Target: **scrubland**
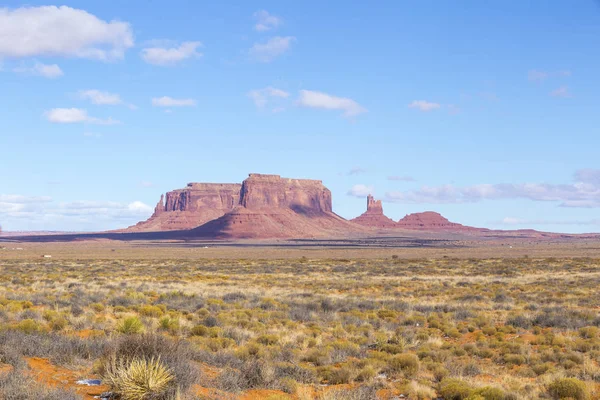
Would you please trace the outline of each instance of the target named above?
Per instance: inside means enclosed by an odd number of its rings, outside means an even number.
[[[577,258],[457,259],[448,258],[410,260],[391,257],[366,260],[323,259],[267,260],[0,260],[0,399],[78,399],[111,391],[113,398],[130,399],[364,399],[393,398],[462,400],[543,399],[591,399],[600,398],[600,259]],[[86,378],[102,379],[101,387],[84,387],[74,382]]]

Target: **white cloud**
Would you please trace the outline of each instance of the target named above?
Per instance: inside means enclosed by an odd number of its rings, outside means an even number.
[[[44,114],[48,121],[55,123],[89,123],[103,125],[111,125],[118,124],[121,122],[110,118],[106,119],[102,119],[89,116],[86,110],[75,108],[55,108],[44,113]]]
[[[160,66],[173,66],[182,61],[191,58],[198,58],[202,56],[202,54],[196,50],[203,45],[198,41],[190,41],[181,43],[178,47],[164,48],[166,47],[156,47],[144,48],[141,53],[142,59],[148,63]]]
[[[250,48],[249,53],[251,57],[261,62],[270,62],[287,51],[291,46],[292,42],[296,41],[295,37],[291,36],[283,37],[277,36],[269,39],[263,43],[256,43]]]
[[[159,98],[152,98],[152,106],[165,107],[179,107],[192,106],[196,106],[196,100],[188,98],[186,99],[178,99],[172,98],[168,96],[164,96]]]
[[[562,207],[595,208],[600,207],[600,181],[595,180],[600,174],[599,170],[580,170],[575,173],[575,182],[564,184],[530,183],[512,184],[513,183],[482,184],[460,187],[452,185],[430,186],[424,186],[414,191],[396,191],[386,193],[386,199],[391,202],[419,204],[423,203],[436,204],[461,203],[477,202],[485,200],[510,199],[526,199],[534,201],[557,202]]]
[[[441,107],[440,104],[423,100],[416,100],[411,103],[410,103],[408,107],[411,108],[415,108],[421,111],[426,112],[438,109]]]
[[[556,97],[568,98],[572,97],[572,96],[568,87],[566,86],[562,86],[554,90],[550,93],[551,96]]]
[[[152,182],[148,181],[142,181],[141,183],[140,181],[140,186],[147,188],[152,187],[155,185]]]
[[[104,201],[83,201],[60,203],[46,197],[38,197],[39,201],[17,202],[12,201],[6,202],[0,201],[0,219],[3,223],[5,229],[16,230],[70,230],[81,231],[102,230],[126,227],[146,218],[152,214],[153,208],[140,201],[134,201],[127,203]]]
[[[106,92],[102,92],[97,90],[84,90],[79,92],[79,96],[83,99],[89,99],[93,104],[102,105],[115,105],[122,104],[123,102],[120,95]]]
[[[270,86],[265,88],[253,90],[247,93],[247,95],[254,103],[256,107],[260,108],[264,108],[267,104],[270,98],[289,98],[289,93],[283,90],[275,88]]]
[[[254,28],[260,32],[268,31],[276,28],[283,24],[283,20],[279,17],[271,14],[265,10],[261,10],[254,13],[254,17],[257,21]]]
[[[31,203],[44,203],[51,202],[53,198],[46,196],[32,196],[14,195],[0,194],[0,203],[28,204]]]
[[[581,182],[588,183],[600,186],[600,169],[580,169],[575,172],[574,176],[575,182]]]
[[[128,23],[113,20],[109,22],[100,19],[86,11],[65,6],[41,6],[43,7],[0,8],[0,57],[17,58],[40,56],[58,56],[86,58],[107,61],[122,59],[126,50],[134,45],[133,34]]]
[[[83,90],[78,92],[78,96],[82,99],[91,101],[93,104],[100,105],[124,105],[128,107],[133,110],[137,109],[136,105],[126,103],[123,101],[119,94],[104,92],[97,90]]]
[[[355,184],[346,194],[350,196],[362,198],[374,193],[374,186],[370,185],[359,184]]]
[[[355,101],[351,99],[333,96],[326,93],[306,90],[300,90],[300,97],[298,103],[302,106],[306,107],[333,110],[340,110],[344,111],[344,116],[349,117],[353,117],[368,111]]]
[[[29,67],[23,66],[17,67],[13,69],[14,72],[33,75],[40,76],[52,79],[60,77],[64,75],[64,73],[60,67],[56,64],[45,64],[37,62],[33,66]]]

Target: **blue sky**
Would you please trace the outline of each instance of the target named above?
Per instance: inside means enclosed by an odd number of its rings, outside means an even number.
[[[302,2],[264,1],[260,2],[128,1],[123,6],[114,2],[85,0],[56,4],[7,1],[0,8],[0,168],[0,225],[6,230],[98,230],[124,227],[147,217],[162,193],[193,181],[240,182],[251,172],[320,179],[333,191],[334,211],[348,219],[363,213],[367,191],[384,200],[385,213],[396,220],[411,212],[434,210],[459,223],[502,229],[530,228],[566,232],[600,231],[600,187],[598,94],[600,90],[600,3],[593,1],[456,1]]]

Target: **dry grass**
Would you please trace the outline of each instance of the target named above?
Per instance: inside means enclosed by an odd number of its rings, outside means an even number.
[[[426,399],[445,393],[446,398],[523,399],[554,398],[560,390],[580,398],[597,398],[600,394],[600,298],[596,295],[600,282],[600,260],[588,258],[402,259],[314,259],[308,258],[269,260],[188,259],[0,260],[0,361],[25,372],[24,357],[43,357],[68,368],[120,358],[115,370],[97,365],[98,373],[130,370],[132,362],[160,362],[173,378],[167,396],[192,396],[195,384],[233,394],[263,389],[305,398],[372,398],[383,393]],[[147,365],[139,365],[137,370],[154,371]]]

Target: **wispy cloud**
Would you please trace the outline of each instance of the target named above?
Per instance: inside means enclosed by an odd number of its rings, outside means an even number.
[[[144,61],[151,64],[159,66],[174,66],[187,59],[194,58],[198,58],[202,56],[202,54],[196,50],[203,45],[198,41],[190,41],[181,43],[178,47],[172,47],[168,48],[164,47],[152,47],[144,48],[141,53],[141,56]]]
[[[338,97],[326,93],[315,91],[305,90],[301,90],[298,104],[304,107],[315,108],[330,110],[338,110],[343,111],[343,115],[346,117],[354,117],[363,113],[367,112],[367,110],[355,101],[349,98]]]
[[[283,90],[269,86],[267,87],[253,90],[247,93],[247,95],[254,103],[257,108],[264,108],[268,104],[269,100],[276,98],[283,99],[287,98],[291,95],[289,93]]]
[[[73,224],[93,228],[99,224],[104,223],[114,224],[118,227],[125,226],[138,221],[151,215],[153,208],[140,201],[134,201],[126,203],[107,201],[92,201],[58,202],[47,196],[28,196],[0,194],[0,216],[3,221],[21,225],[37,225],[33,227],[46,229],[53,224]]]
[[[414,203],[443,204],[479,202],[485,200],[512,199],[526,199],[534,201],[556,202],[562,207],[593,208],[600,208],[600,181],[597,180],[600,175],[600,170],[578,170],[574,176],[574,182],[562,184],[532,183],[518,183],[480,184],[462,187],[453,185],[429,186],[424,186],[414,191],[394,191],[386,193],[386,201],[402,203]]]
[[[160,107],[191,107],[196,106],[197,103],[196,100],[190,98],[178,99],[173,98],[168,96],[161,97],[152,99],[152,105]]]
[[[412,102],[407,106],[410,108],[418,109],[420,111],[427,112],[435,110],[440,108],[441,106],[439,103],[431,102],[424,100],[416,100]]]
[[[257,31],[262,32],[272,30],[277,28],[283,24],[283,20],[279,17],[271,14],[265,10],[261,10],[254,13],[254,17],[256,21],[254,28]]]
[[[555,97],[568,98],[572,97],[572,95],[568,87],[569,86],[561,86],[550,93],[551,96]]]
[[[537,82],[539,83],[544,81],[550,78],[559,77],[568,77],[572,75],[571,71],[567,70],[564,70],[552,72],[534,69],[528,72],[528,80],[533,82]]]
[[[297,39],[292,36],[281,37],[280,35],[269,39],[265,42],[260,43],[256,43],[250,48],[249,53],[252,58],[260,62],[268,63],[289,50],[292,44]]]
[[[77,108],[56,108],[45,112],[44,115],[49,122],[65,124],[78,123],[88,123],[102,125],[110,125],[119,124],[121,122],[110,117],[106,119],[103,119],[89,116],[86,110]]]
[[[13,71],[19,73],[31,75],[41,76],[46,78],[53,79],[58,78],[64,75],[64,73],[60,67],[56,64],[45,64],[37,62],[32,66],[24,66],[24,65],[14,68]]]
[[[506,217],[501,220],[502,221],[492,222],[496,224],[509,225],[520,225],[524,226],[539,225],[600,225],[600,219],[578,220],[558,220],[538,219],[534,219],[511,217]]]
[[[350,196],[362,198],[374,193],[374,186],[370,185],[359,184],[355,184],[347,193],[347,195]]]
[[[531,81],[536,82],[540,82],[546,80],[550,75],[551,74],[545,71],[535,70],[530,70],[528,73],[528,80]]]
[[[135,105],[126,103],[123,101],[119,94],[104,92],[97,90],[83,90],[78,92],[78,95],[81,99],[88,100],[96,105],[124,105],[132,109],[138,108]]]
[[[352,176],[363,174],[367,172],[367,170],[363,168],[359,167],[354,167],[348,171],[347,175]]]
[[[75,57],[109,61],[122,59],[126,50],[134,46],[133,34],[129,24],[115,20],[107,22],[83,10],[64,6],[47,6],[35,7],[25,6],[17,9],[0,8],[0,58],[22,58],[40,56],[54,56]],[[50,75],[58,71],[46,70]]]

